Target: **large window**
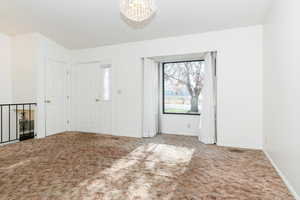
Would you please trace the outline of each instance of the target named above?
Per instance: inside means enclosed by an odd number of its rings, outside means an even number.
[[[201,102],[202,96],[201,94],[203,86],[204,68],[204,60],[198,60],[196,61],[189,61],[173,62],[163,63],[163,88],[163,114],[176,114],[197,115],[201,115]]]

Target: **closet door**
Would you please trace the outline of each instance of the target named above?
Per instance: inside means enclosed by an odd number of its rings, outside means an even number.
[[[45,97],[46,117],[45,115],[46,120],[45,124],[46,130],[46,134],[47,136],[59,133],[66,131],[67,120],[66,119],[66,107],[67,103],[66,92],[66,75],[67,63],[60,61],[52,60],[48,58],[46,62],[45,75]]]
[[[72,76],[72,112],[72,118],[71,125],[75,131],[95,133],[111,133],[111,97],[111,86],[110,82],[111,78],[111,70],[109,65],[103,65],[99,62],[89,63],[79,64],[74,66]]]
[[[73,69],[72,78],[73,95],[71,100],[73,105],[72,113],[73,119],[71,123],[73,130],[77,131],[86,132],[95,132],[95,114],[94,110],[96,105],[96,97],[95,93],[96,79],[97,70],[96,65],[98,63],[88,63],[86,64],[80,64],[76,65]]]

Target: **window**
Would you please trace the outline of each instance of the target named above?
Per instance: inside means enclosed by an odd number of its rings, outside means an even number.
[[[102,68],[102,82],[103,80],[102,85],[102,100],[106,101],[110,101],[111,99],[111,69],[110,65],[103,65]]]
[[[162,83],[163,85],[162,89],[163,97],[163,114],[175,114],[196,115],[200,115],[201,111],[201,104],[203,83],[204,71],[204,60],[198,60],[196,61],[189,61],[173,62],[163,63],[163,79]]]

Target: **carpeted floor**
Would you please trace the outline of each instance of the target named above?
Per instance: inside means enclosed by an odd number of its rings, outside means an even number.
[[[261,151],[224,148],[220,147],[203,145],[194,137],[162,135],[152,139],[140,139],[90,134],[74,133],[65,133],[38,140],[32,140],[0,147],[0,200],[16,200],[29,199],[36,200],[53,199],[66,200],[70,199],[79,200],[101,199],[106,200],[148,200],[152,199],[165,200],[265,200],[292,200],[293,198],[265,156]]]

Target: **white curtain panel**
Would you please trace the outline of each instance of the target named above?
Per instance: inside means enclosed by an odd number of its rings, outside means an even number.
[[[159,114],[159,102],[158,98],[159,82],[158,80],[159,76],[159,70],[158,63],[153,60],[146,58],[144,58],[144,76],[143,74],[144,80],[144,95],[143,100],[144,98],[143,107],[144,107],[143,112],[143,137],[152,137],[156,136],[158,132]]]
[[[215,58],[216,54],[215,52],[211,52],[206,54],[205,61],[205,69],[204,86],[202,90],[203,99],[202,104],[202,109],[200,117],[200,132],[199,139],[202,143],[207,144],[215,144],[216,142],[216,122],[215,118],[216,114],[216,98],[215,75],[215,63],[216,65]]]

